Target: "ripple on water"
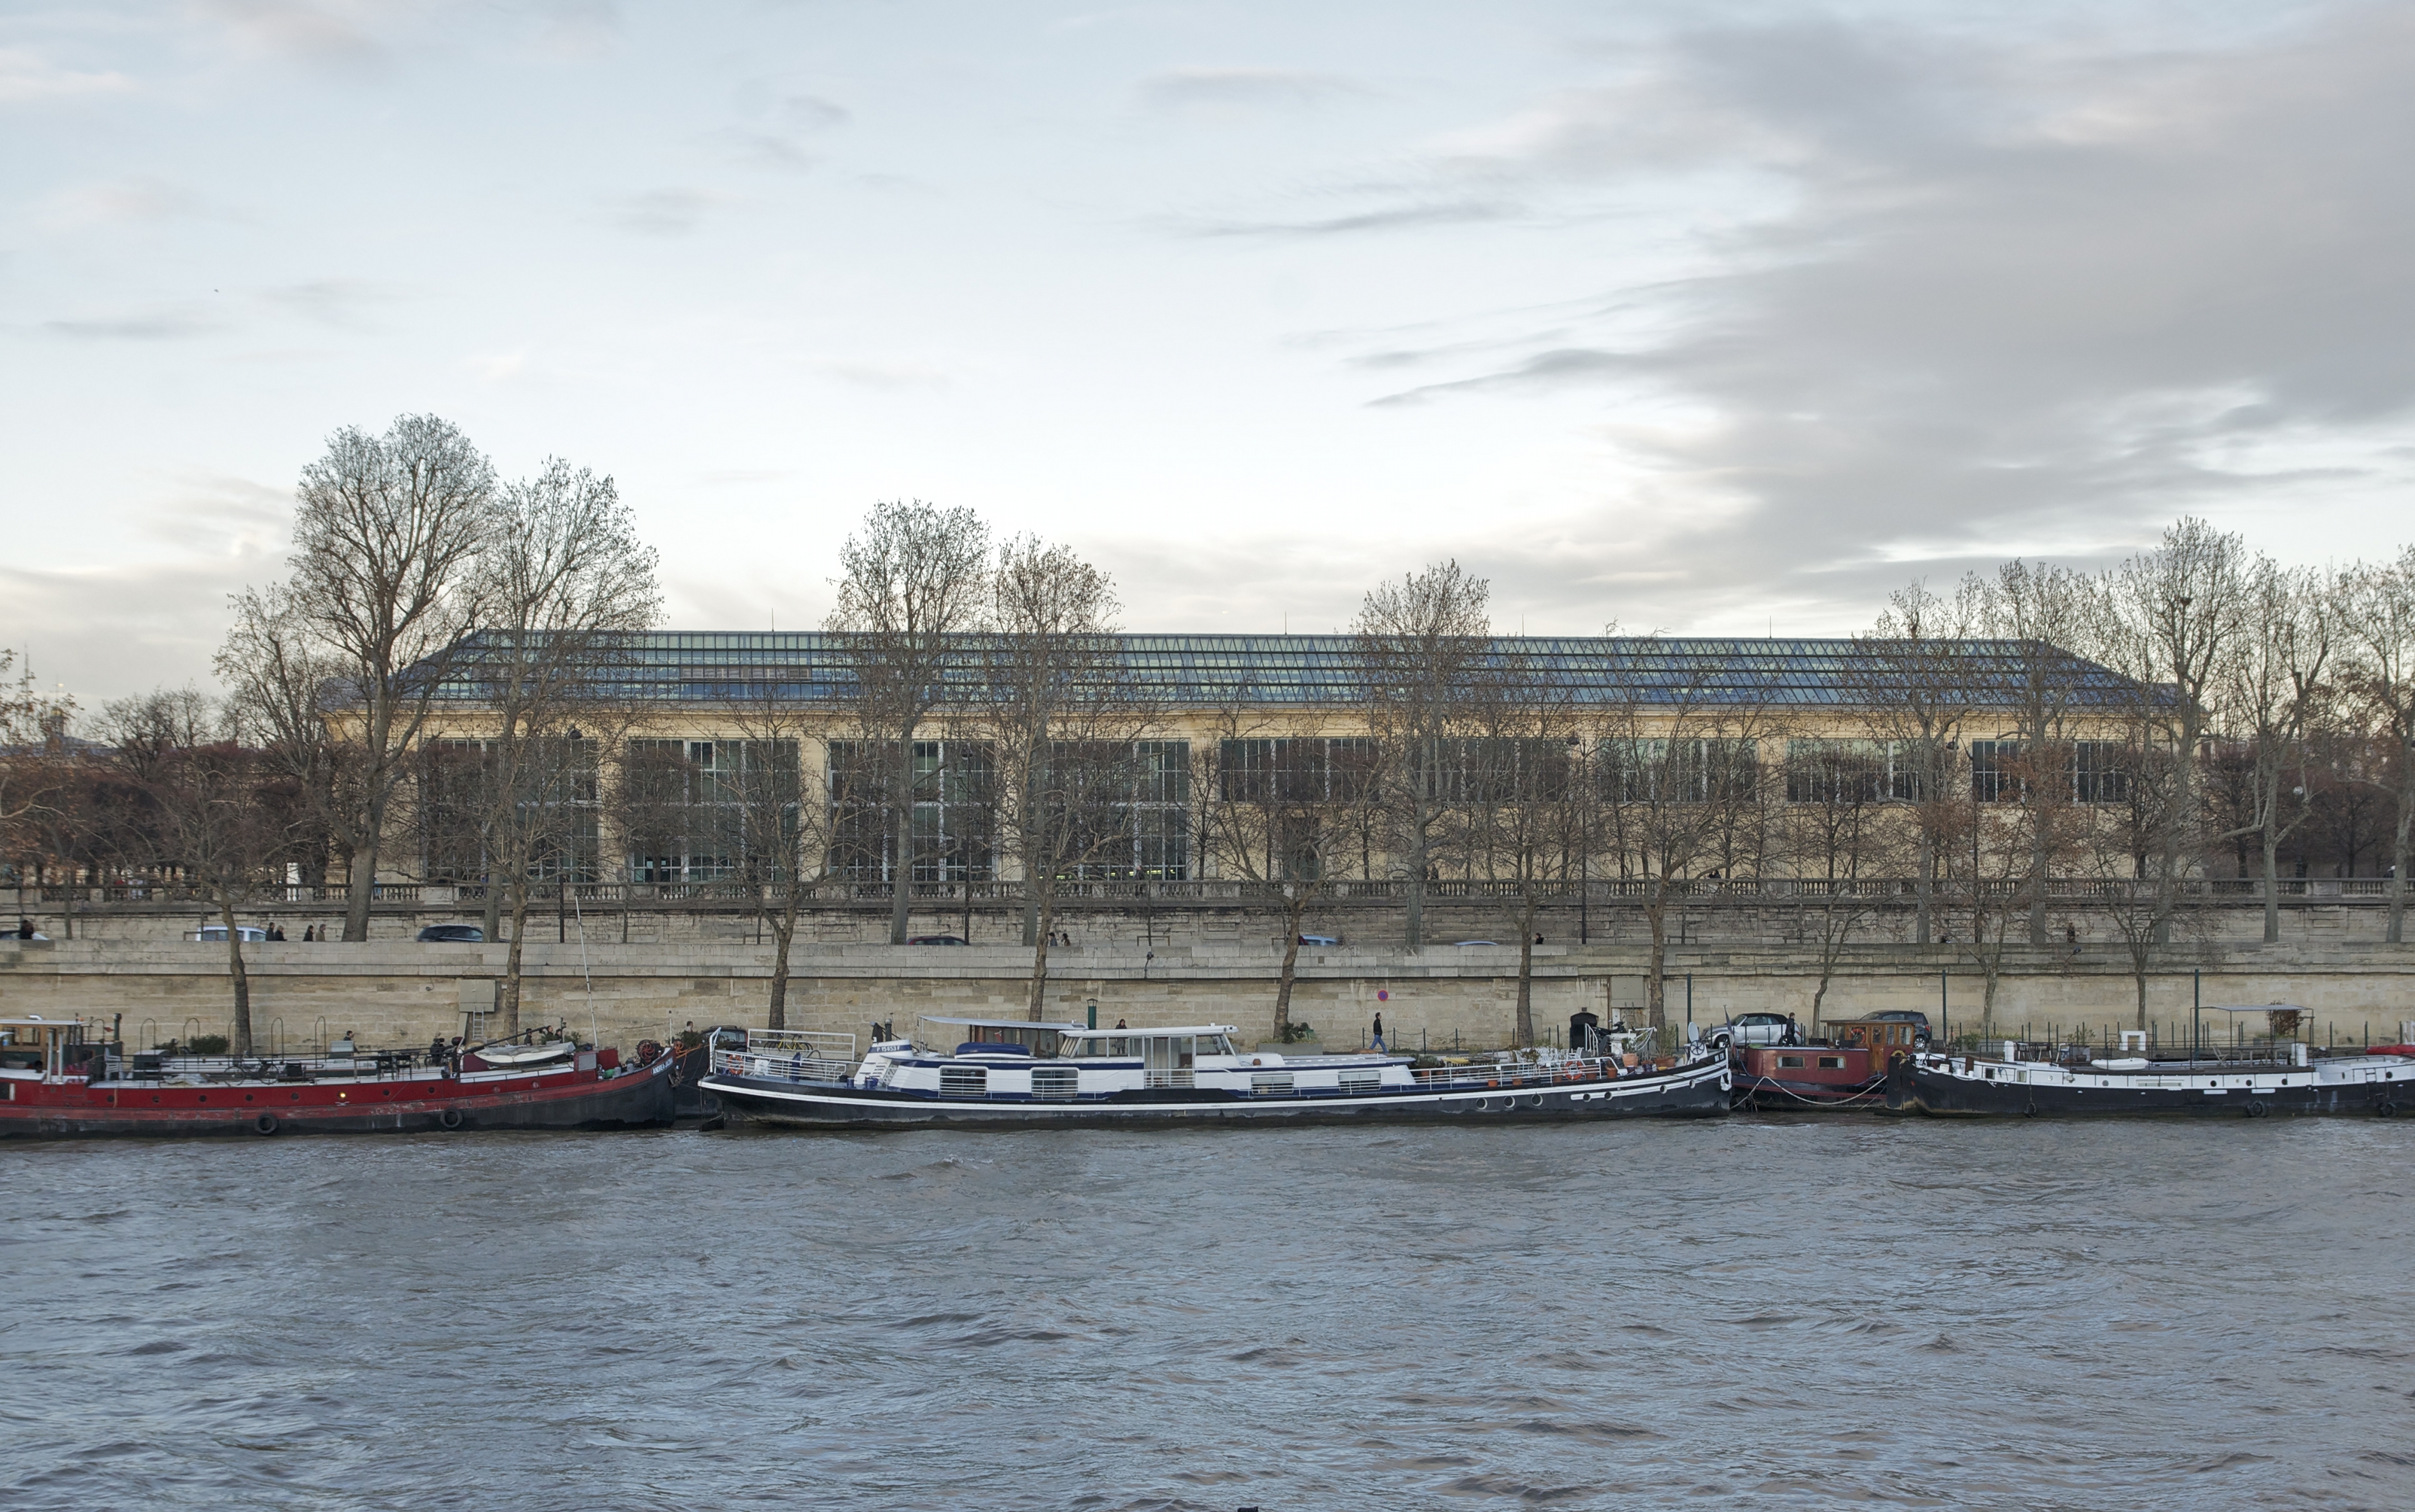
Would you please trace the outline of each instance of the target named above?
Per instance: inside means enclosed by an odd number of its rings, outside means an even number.
[[[2406,1294],[2415,1264],[2373,1213],[2405,1184],[2408,1130],[2309,1124],[2274,1139],[2223,1128],[1925,1125],[1806,1117],[1669,1129],[900,1135],[872,1140],[700,1133],[60,1147],[20,1165],[6,1254],[21,1293],[73,1299],[0,1328],[0,1505],[32,1509],[94,1506],[632,1507],[1385,1508],[1463,1501],[1578,1505],[1737,1499],[1977,1505],[2415,1505],[2415,1455],[2402,1451],[2408,1349],[2375,1325],[2377,1300]]]

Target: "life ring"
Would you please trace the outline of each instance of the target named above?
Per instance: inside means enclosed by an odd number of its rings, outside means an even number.
[[[461,1127],[463,1120],[462,1113],[458,1108],[447,1108],[441,1111],[438,1116],[441,1127],[448,1130],[457,1130]]]
[[[277,1134],[280,1127],[279,1121],[274,1114],[262,1113],[255,1120],[253,1126],[256,1133],[265,1136]]]
[[[648,1039],[640,1041],[637,1047],[637,1060],[639,1065],[650,1065],[660,1051],[661,1047],[658,1042]]]

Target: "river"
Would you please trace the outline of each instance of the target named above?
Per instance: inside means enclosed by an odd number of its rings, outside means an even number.
[[[2415,1253],[2407,1242],[2415,1121],[1933,1124],[1844,1115],[1666,1126],[804,1134],[473,1135],[22,1146],[0,1152],[13,1199],[5,1230],[0,1504],[12,1508],[1211,1508],[1903,1505],[2007,1507],[2415,1506]]]

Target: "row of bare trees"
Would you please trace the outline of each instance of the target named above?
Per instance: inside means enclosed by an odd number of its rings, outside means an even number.
[[[1606,673],[1581,684],[1538,643],[1492,636],[1487,582],[1448,561],[1370,591],[1348,634],[1349,685],[1310,704],[1237,675],[1192,686],[1127,652],[1113,581],[1067,547],[1027,537],[995,543],[976,514],[908,501],[877,505],[847,543],[822,659],[776,651],[670,710],[636,696],[635,663],[660,611],[653,562],[608,479],[557,462],[512,483],[442,420],[406,416],[380,435],[341,431],[300,481],[290,578],[241,595],[218,664],[225,697],[167,692],[107,710],[89,746],[23,678],[0,708],[12,757],[0,769],[0,820],[28,862],[182,880],[232,914],[246,889],[344,877],[345,939],[365,939],[377,878],[403,872],[483,889],[488,936],[510,943],[499,1008],[515,1027],[532,889],[613,877],[744,885],[775,941],[770,1017],[782,1025],[806,881],[872,883],[889,902],[891,939],[907,939],[915,884],[1021,877],[1030,1015],[1043,1014],[1059,887],[1072,879],[1240,877],[1283,901],[1276,1019],[1286,1023],[1302,929],[1320,901],[1358,880],[1400,895],[1407,944],[1424,946],[1434,891],[1479,881],[1521,943],[1517,1034],[1532,1039],[1532,951],[1541,908],[1590,878],[1618,878],[1649,933],[1648,1012],[1662,1021],[1670,934],[1704,892],[1772,876],[1824,879],[1798,906],[1800,942],[1820,960],[1820,991],[1877,921],[1877,882],[1911,879],[1915,938],[1956,945],[1993,988],[2013,947],[2051,944],[2074,877],[2103,883],[2087,906],[2129,950],[2141,993],[2154,958],[2194,925],[2185,885],[2230,848],[2252,849],[2267,881],[2332,794],[2368,793],[2393,827],[2390,937],[2402,939],[2410,814],[2415,814],[2415,547],[2392,563],[2320,573],[2286,569],[2193,519],[2108,574],[2015,561],[1941,596],[1912,584],[1830,666],[1646,636],[1613,640]]]

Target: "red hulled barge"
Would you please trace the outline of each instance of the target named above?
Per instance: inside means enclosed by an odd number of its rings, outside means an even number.
[[[121,1046],[80,1022],[28,1016],[0,1018],[0,1139],[291,1133],[616,1129],[668,1125],[673,1118],[673,1054],[645,1043],[636,1062],[624,1063],[616,1050],[580,1046],[568,1035],[456,1050],[368,1051],[340,1040],[319,1055],[237,1057],[122,1052]]]

